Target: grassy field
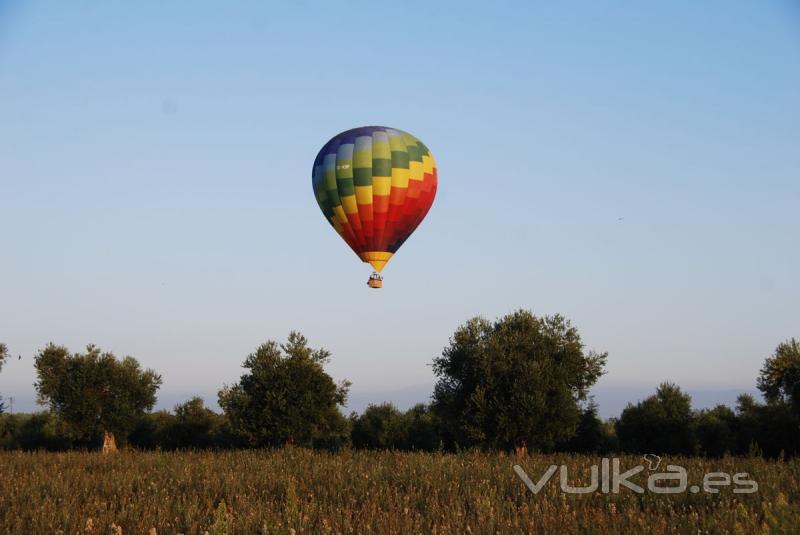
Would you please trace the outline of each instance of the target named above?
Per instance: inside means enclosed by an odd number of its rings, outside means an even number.
[[[599,463],[598,457],[571,455],[536,455],[522,459],[496,454],[467,453],[455,455],[373,452],[318,453],[300,449],[268,451],[156,453],[125,452],[107,457],[94,453],[0,453],[0,533],[129,534],[136,533],[183,534],[212,533],[624,533],[796,533],[800,526],[800,461],[767,461],[756,458],[728,458],[716,460],[671,458],[667,461],[688,468],[690,484],[700,481],[708,471],[747,472],[760,486],[756,494],[733,494],[731,486],[716,494],[638,494],[624,489],[618,494],[567,495],[560,491],[558,472],[536,496],[522,483],[511,467],[518,462],[535,482],[551,464],[568,464],[572,483],[588,483],[590,465]],[[621,459],[623,470],[645,462],[632,456]]]

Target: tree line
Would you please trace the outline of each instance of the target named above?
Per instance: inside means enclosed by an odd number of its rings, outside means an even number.
[[[468,320],[455,331],[440,356],[433,359],[433,370],[437,380],[430,401],[402,411],[387,403],[369,406],[360,414],[343,415],[350,384],[347,380],[337,383],[323,369],[332,356],[326,349],[312,349],[303,335],[292,331],[283,345],[269,340],[244,359],[244,372],[237,383],[225,386],[217,393],[222,414],[210,410],[198,396],[167,411],[152,411],[162,379],[154,370],[143,369],[133,357],[119,358],[90,344],[83,353],[70,353],[66,347],[49,344],[35,356],[37,398],[48,410],[33,414],[0,414],[0,449],[93,449],[110,442],[143,449],[215,449],[280,447],[288,444],[330,450],[345,448],[452,451],[474,448],[504,451],[625,452],[718,456],[727,454],[744,455],[788,456],[800,453],[800,342],[794,339],[783,341],[765,362],[755,383],[765,399],[761,402],[746,394],[739,397],[734,408],[720,405],[712,409],[693,410],[690,397],[674,384],[663,382],[649,398],[628,405],[617,418],[602,420],[589,391],[603,374],[608,354],[587,350],[576,328],[560,315],[537,317],[531,311],[519,310],[492,322],[480,317]],[[9,353],[0,343],[0,370]]]

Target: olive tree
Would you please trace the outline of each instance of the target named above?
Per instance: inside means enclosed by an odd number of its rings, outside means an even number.
[[[449,443],[461,447],[477,446],[496,449],[551,449],[560,441],[568,439],[575,434],[581,415],[580,403],[586,400],[589,389],[602,374],[607,355],[586,351],[576,328],[560,315],[537,317],[531,311],[519,310],[492,322],[479,317],[471,319],[457,329],[439,358],[434,359],[433,369],[438,378],[433,397],[433,410],[440,420]]]
[[[70,354],[66,347],[50,344],[36,355],[34,364],[37,374],[37,381],[35,385],[40,403],[48,405],[51,411],[56,414],[66,434],[79,441],[93,444],[100,436],[104,437],[104,448],[116,449],[116,437],[125,438],[145,411],[152,409],[156,401],[156,393],[162,378],[151,369],[143,370],[137,360],[129,356],[119,360],[111,352],[103,352],[93,345],[88,345],[85,353]]]

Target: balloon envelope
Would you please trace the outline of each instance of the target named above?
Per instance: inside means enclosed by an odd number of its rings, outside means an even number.
[[[313,166],[312,183],[317,202],[328,221],[362,261],[370,263],[376,271],[380,272],[392,256],[420,224],[433,203],[437,188],[437,172],[433,155],[423,143],[407,132],[382,126],[367,126],[346,131],[332,138],[319,152]]]

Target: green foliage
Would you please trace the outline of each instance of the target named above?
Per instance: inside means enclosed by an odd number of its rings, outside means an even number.
[[[678,386],[670,383],[662,383],[657,389],[656,393],[635,405],[629,404],[623,411],[616,425],[616,431],[623,451],[661,454],[689,454],[694,451],[695,445],[692,430],[692,413],[690,396],[682,392]]]
[[[616,423],[616,429],[622,449],[627,452],[652,453],[665,453],[691,455],[699,454],[710,457],[721,457],[727,454],[775,457],[782,455],[794,456],[800,453],[800,424],[790,405],[785,403],[760,404],[750,395],[742,395],[738,398],[736,411],[721,405],[709,410],[691,411],[690,398],[675,385],[662,384],[654,395],[635,405],[629,405]]]
[[[800,451],[800,342],[793,338],[778,345],[773,355],[766,359],[757,380],[757,385],[764,397],[766,405],[759,404],[750,396],[740,396],[737,407],[737,445],[741,450],[746,443],[773,458],[782,455],[797,455]]]
[[[443,440],[441,432],[441,424],[438,419],[432,411],[430,406],[425,404],[417,404],[403,414],[404,429],[406,429],[403,449],[411,451],[425,451],[430,452],[442,449],[443,444]]]
[[[151,370],[143,370],[131,356],[121,360],[90,345],[85,353],[71,355],[66,348],[50,344],[35,357],[39,399],[50,406],[50,413],[0,415],[0,449],[41,449],[57,451],[98,445],[103,430],[111,431],[135,448],[171,450],[275,446],[290,444],[332,450],[353,446],[359,449],[416,451],[459,450],[474,446],[503,450],[524,445],[531,449],[604,454],[620,450],[641,453],[696,454],[720,458],[728,454],[782,458],[800,454],[800,414],[797,409],[799,345],[795,338],[781,344],[766,361],[757,382],[767,403],[762,405],[749,395],[740,395],[735,412],[726,406],[693,412],[690,398],[674,384],[662,383],[653,395],[626,408],[619,419],[603,421],[587,392],[601,374],[607,356],[585,351],[576,330],[560,316],[538,318],[526,311],[518,311],[492,323],[477,317],[460,326],[433,367],[438,377],[432,405],[419,404],[404,412],[389,404],[371,405],[361,414],[344,418],[338,408],[345,403],[349,382],[336,385],[322,367],[331,357],[326,350],[309,348],[305,337],[293,331],[284,345],[269,341],[248,356],[243,366],[248,370],[237,384],[221,389],[218,399],[226,414],[216,414],[195,397],[169,411],[149,412],[162,379]],[[0,369],[8,357],[7,347],[0,343]]]
[[[57,415],[64,430],[69,437],[85,444],[96,443],[104,431],[111,431],[122,442],[144,412],[152,408],[156,400],[156,392],[161,383],[161,377],[152,370],[142,370],[138,362],[130,356],[119,361],[112,353],[104,352],[92,345],[88,345],[86,353],[70,355],[66,347],[50,344],[36,355],[35,363],[38,379],[35,385],[40,402],[49,405],[50,410]]]
[[[694,416],[693,429],[700,453],[708,456],[717,457],[736,452],[736,415],[728,406],[718,405],[712,409],[697,411]]]
[[[457,329],[441,356],[433,360],[433,369],[438,378],[434,393],[434,411],[444,424],[448,443],[462,447],[479,446],[488,448],[509,449],[519,446],[544,450],[552,449],[556,443],[573,437],[580,420],[579,401],[585,400],[589,389],[602,374],[607,355],[586,352],[576,329],[560,315],[538,318],[529,311],[519,310],[493,323],[481,318],[473,318]]]
[[[129,445],[142,449],[162,449],[167,450],[223,448],[235,445],[230,440],[226,418],[205,407],[202,398],[194,397],[188,401],[175,407],[173,412],[159,411],[143,415],[139,420],[129,436]]]
[[[4,343],[0,343],[0,370],[1,372],[3,367],[8,357],[8,352],[7,347]],[[5,404],[3,401],[2,397],[0,397],[0,415],[4,412],[5,408]]]
[[[763,394],[767,402],[772,404],[783,403],[791,404],[797,414],[800,414],[800,342],[793,338],[780,344],[779,344],[772,356],[766,359],[757,381],[757,385]]]
[[[412,451],[435,451],[440,447],[441,439],[437,422],[429,407],[424,404],[418,404],[405,412],[398,411],[392,404],[386,403],[378,405],[369,405],[362,415],[351,414],[351,440],[353,447],[367,449],[390,449]]]
[[[759,404],[749,395],[739,396],[736,412],[737,417],[735,421],[737,450],[743,454],[756,448],[764,455],[770,457],[777,457],[782,454],[787,455],[796,455],[800,453],[800,419],[789,404],[781,402],[763,404]]]
[[[224,418],[220,415],[205,407],[202,398],[194,397],[188,401],[175,407],[175,422],[170,431],[162,442],[169,449],[180,449],[193,448],[200,449],[214,446],[223,424]]]
[[[558,444],[556,450],[577,453],[607,453],[618,449],[617,438],[613,424],[604,421],[598,417],[598,406],[592,399],[582,410],[575,434],[569,439]]]
[[[0,343],[0,371],[2,371],[3,366],[8,357],[8,350],[6,344],[2,343]]]
[[[406,430],[403,428],[402,413],[389,403],[385,403],[378,405],[370,404],[362,415],[357,416],[351,415],[351,442],[354,447],[368,449],[399,449],[405,441]]]
[[[175,415],[165,410],[160,410],[154,412],[146,413],[139,418],[128,436],[128,445],[135,448],[147,450],[156,449],[167,449],[163,443],[168,436],[175,421]]]
[[[334,448],[346,442],[348,433],[347,422],[337,408],[345,403],[349,385],[346,381],[337,385],[322,367],[330,359],[330,353],[323,349],[314,350],[308,347],[306,338],[296,332],[291,332],[286,344],[279,345],[270,340],[245,359],[243,366],[247,371],[236,385],[224,387],[219,393],[219,402],[234,429],[241,435],[247,445],[257,447],[290,444]]]
[[[13,449],[30,450],[64,451],[75,447],[73,441],[68,438],[61,427],[55,415],[45,412],[31,414],[0,414],[0,449],[13,450]]]

